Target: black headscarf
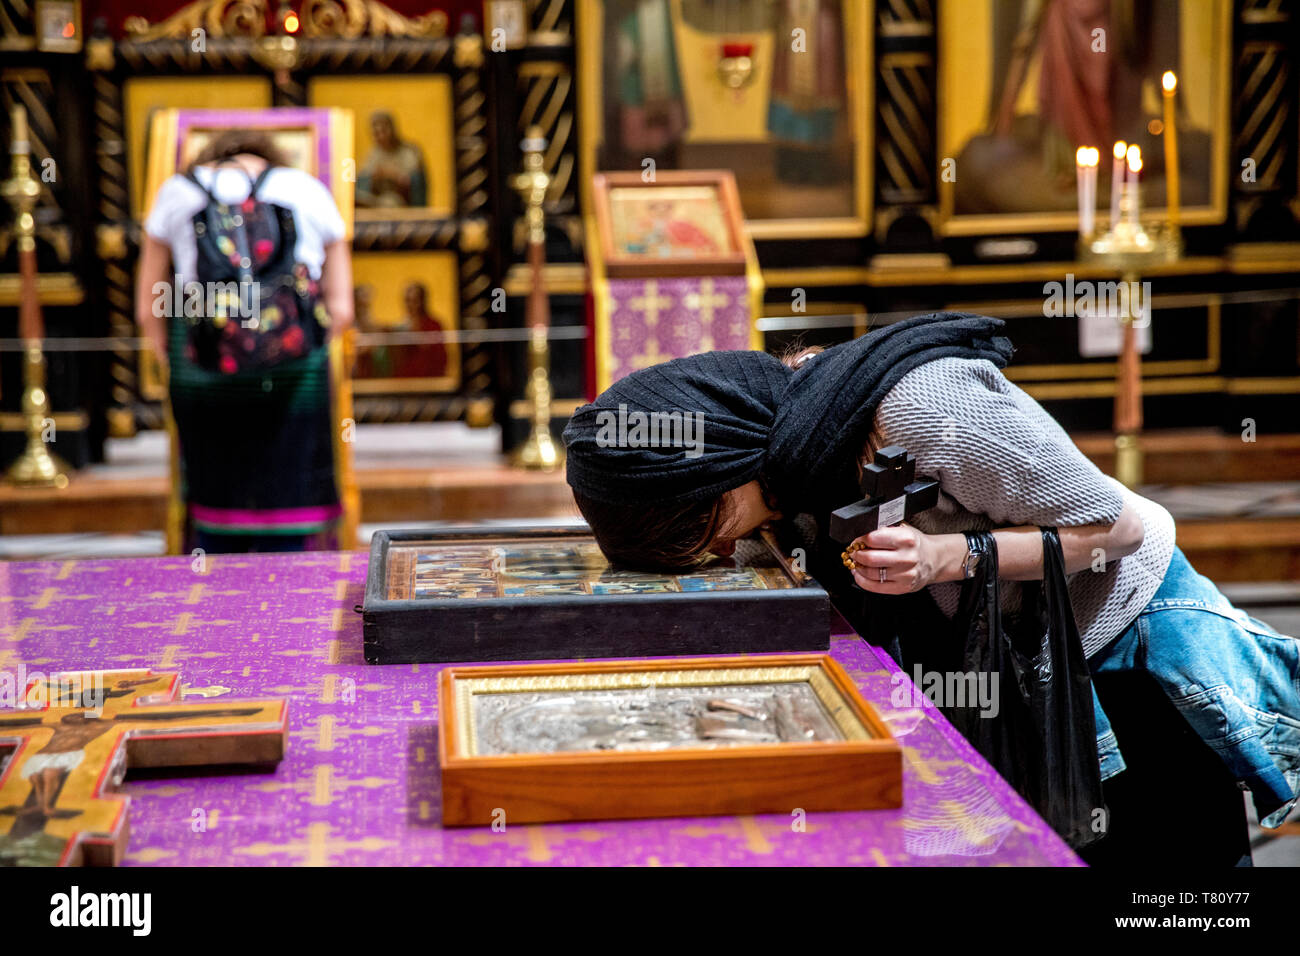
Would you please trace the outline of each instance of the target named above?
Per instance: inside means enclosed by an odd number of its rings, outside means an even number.
[[[857,499],[856,462],[871,431],[878,403],[900,378],[923,363],[946,357],[987,359],[1004,368],[1012,352],[1010,340],[996,334],[1004,324],[998,319],[963,313],[943,312],[909,318],[817,354],[795,371],[764,352],[718,351],[682,358],[631,373],[575,412],[564,432],[568,482],[580,495],[609,504],[676,504],[712,499],[761,475],[787,514],[806,512],[818,515]],[[702,414],[702,450],[692,458],[683,447],[633,447],[599,440],[601,429],[622,406],[626,412]]]

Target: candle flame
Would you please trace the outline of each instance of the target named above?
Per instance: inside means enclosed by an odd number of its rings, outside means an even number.
[[[1114,143],[1113,154],[1114,158],[1118,159],[1122,159],[1126,156],[1127,145],[1123,140]]]
[[[1139,173],[1143,167],[1143,163],[1140,157],[1130,157],[1128,160],[1128,166],[1131,172],[1135,173]]]
[[[1141,154],[1140,147],[1135,144],[1128,146],[1126,155],[1129,166],[1132,167],[1134,162],[1141,163]]]
[[[1171,71],[1165,71],[1162,77],[1162,85],[1164,90],[1168,93],[1172,93],[1176,90],[1177,80],[1176,75]]]
[[[1090,153],[1089,147],[1079,147],[1076,152],[1076,164],[1079,166],[1087,166]]]

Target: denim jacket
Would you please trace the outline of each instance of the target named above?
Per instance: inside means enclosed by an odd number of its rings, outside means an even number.
[[[1261,825],[1271,828],[1279,826],[1295,804],[1300,786],[1300,640],[1283,635],[1231,605],[1212,582],[1194,570],[1181,551],[1176,548],[1163,583],[1133,624],[1113,642],[1089,659],[1095,673],[1143,669],[1152,675],[1200,738],[1219,755],[1240,783],[1251,790]],[[1103,780],[1125,769],[1119,744],[1094,692],[1098,746]]]

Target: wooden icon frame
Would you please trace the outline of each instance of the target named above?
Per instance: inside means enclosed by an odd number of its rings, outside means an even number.
[[[903,796],[901,747],[874,709],[867,703],[842,667],[827,654],[809,654],[454,667],[443,669],[439,686],[439,750],[442,778],[442,821],[445,826],[477,825],[523,823],[709,815],[881,809],[901,807]],[[648,749],[481,755],[474,751],[472,694],[552,690],[626,688],[781,682],[807,680],[844,736],[842,740]]]
[[[593,178],[595,219],[605,274],[611,278],[650,278],[696,276],[745,275],[750,241],[745,231],[745,223],[734,175],[728,170],[692,170],[688,171],[658,171],[648,183],[639,172],[601,172]],[[652,199],[656,192],[666,195],[692,188],[712,189],[716,200],[716,211],[722,220],[728,249],[721,255],[663,257],[629,254],[616,246],[614,234],[616,230],[614,203],[621,201],[623,191],[635,190],[638,198]]]
[[[422,596],[391,584],[413,545],[442,546],[531,544],[563,546],[576,540],[593,541],[589,531],[581,527],[503,527],[464,526],[428,531],[377,531],[372,538],[363,609],[364,657],[369,664],[477,662],[695,654],[825,651],[829,648],[830,604],[827,593],[791,561],[770,531],[760,536],[763,553],[789,581],[779,587],[630,593],[569,593],[522,596]]]

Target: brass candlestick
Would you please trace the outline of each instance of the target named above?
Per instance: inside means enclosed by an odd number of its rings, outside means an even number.
[[[527,302],[527,320],[531,331],[529,350],[529,378],[525,393],[532,406],[532,426],[529,436],[516,452],[515,460],[518,465],[532,470],[553,471],[563,464],[563,452],[550,433],[552,390],[549,378],[550,359],[548,334],[550,325],[549,302],[544,285],[545,237],[543,205],[551,179],[544,169],[545,139],[539,127],[529,127],[522,145],[525,155],[523,171],[514,177],[513,184],[524,200],[528,233],[528,258],[531,270],[532,284]]]
[[[1085,237],[1079,242],[1079,260],[1112,268],[1120,274],[1123,286],[1131,293],[1118,296],[1124,308],[1119,320],[1122,326],[1122,341],[1119,355],[1114,417],[1115,445],[1115,478],[1132,489],[1142,483],[1144,464],[1141,444],[1142,414],[1141,360],[1134,321],[1140,317],[1142,310],[1135,305],[1131,290],[1139,288],[1140,271],[1159,263],[1176,261],[1182,255],[1183,245],[1180,230],[1171,224],[1159,229],[1144,227],[1137,214],[1137,184],[1127,184],[1120,197],[1119,214],[1109,230],[1099,235]]]
[[[27,443],[24,451],[8,470],[7,477],[11,483],[22,486],[64,488],[68,483],[62,463],[48,452],[43,435],[50,413],[49,397],[45,387],[46,367],[41,345],[42,327],[36,277],[35,229],[34,210],[40,191],[39,183],[31,174],[25,108],[16,105],[12,114],[12,176],[0,185],[0,193],[14,208],[20,275],[19,333],[24,342],[22,413],[24,417]]]

